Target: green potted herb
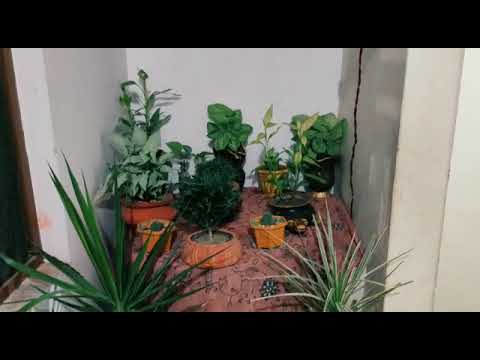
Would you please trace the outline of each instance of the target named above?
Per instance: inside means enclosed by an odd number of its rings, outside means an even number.
[[[214,257],[200,265],[205,268],[220,268],[234,264],[241,256],[241,247],[239,239],[235,234],[219,227],[233,217],[239,206],[240,200],[240,194],[232,185],[234,178],[233,169],[229,163],[223,159],[217,158],[198,165],[195,174],[191,177],[182,179],[179,185],[179,192],[175,204],[181,216],[190,223],[198,226],[202,230],[191,233],[186,239],[181,258],[188,264],[196,263],[217,253],[223,251],[220,255]]]
[[[121,95],[119,99],[123,112],[113,133],[110,137],[111,144],[115,152],[115,164],[109,167],[106,178],[96,197],[97,202],[112,197],[114,185],[116,185],[122,199],[122,213],[127,223],[134,224],[155,218],[171,220],[175,217],[175,211],[170,205],[173,199],[170,192],[169,174],[172,170],[172,161],[175,157],[174,152],[166,152],[161,149],[161,128],[170,120],[170,116],[163,113],[160,107],[160,102],[177,99],[180,95],[172,94],[170,89],[162,91],[150,91],[147,86],[148,74],[141,69],[138,73],[138,81],[127,81],[121,84]],[[112,175],[114,168],[118,175],[115,184]]]
[[[285,237],[285,229],[287,222],[285,218],[280,216],[275,216],[270,212],[265,212],[263,216],[259,216],[251,220],[251,227],[253,230],[258,249],[259,248],[267,248],[267,249],[279,247],[284,241]]]
[[[84,190],[80,188],[79,183],[67,163],[71,186],[74,190],[75,198],[71,197],[52,169],[50,169],[50,175],[69,218],[96,274],[96,281],[90,282],[70,265],[39,249],[39,254],[64,276],[66,280],[48,275],[4,255],[0,253],[0,258],[9,266],[33,279],[45,282],[56,287],[53,292],[45,292],[38,288],[41,294],[37,297],[28,301],[19,311],[28,311],[45,301],[52,299],[73,310],[83,312],[156,312],[167,311],[173,303],[202,289],[196,289],[188,293],[182,292],[195,266],[188,267],[173,278],[166,277],[178,255],[174,250],[161,261],[161,266],[156,267],[161,250],[172,231],[172,225],[168,225],[148,255],[145,243],[134,261],[128,255],[128,243],[124,224],[121,217],[119,193],[114,188],[114,216],[115,232],[112,251],[108,251],[108,245],[101,232],[93,203],[90,198],[86,183]]]
[[[304,181],[302,171],[302,163],[307,143],[306,132],[310,129],[317,117],[317,113],[306,117],[298,116],[293,117],[290,126],[292,132],[294,136],[293,138],[294,142],[290,149],[284,149],[288,157],[287,162],[288,174],[286,178],[277,179],[273,178],[269,180],[277,189],[277,195],[268,203],[275,215],[286,217],[287,220],[305,219],[310,224],[313,213],[313,207],[310,205],[311,199],[310,195],[301,190],[304,185]]]
[[[274,147],[271,146],[270,142],[280,129],[282,125],[278,125],[272,121],[273,115],[273,105],[271,105],[267,111],[262,121],[263,127],[263,131],[259,133],[254,141],[249,144],[251,145],[258,144],[263,146],[263,152],[260,166],[256,168],[259,183],[261,191],[268,196],[272,197],[275,196],[276,190],[273,179],[278,179],[283,178],[288,174],[288,170],[286,166],[281,164],[281,160],[280,153],[276,151]]]
[[[332,112],[324,115],[319,116],[311,128],[305,133],[308,140],[306,151],[303,161],[303,171],[308,190],[319,193],[328,192],[333,186],[335,182],[335,165],[339,158],[347,129],[347,123],[346,119],[338,119]]]
[[[216,157],[220,157],[230,162],[234,168],[236,173],[236,180],[240,186],[240,189],[243,190],[245,179],[245,172],[243,168],[245,163],[246,155],[245,147],[248,143],[248,139],[254,129],[251,126],[242,122],[242,114],[240,110],[233,110],[222,104],[212,104],[208,106],[208,113],[209,121],[207,125],[207,136],[211,140],[210,144]]]

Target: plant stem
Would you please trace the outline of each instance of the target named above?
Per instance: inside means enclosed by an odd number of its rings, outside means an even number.
[[[208,228],[208,232],[209,236],[211,242],[213,243],[213,233],[211,228]]]

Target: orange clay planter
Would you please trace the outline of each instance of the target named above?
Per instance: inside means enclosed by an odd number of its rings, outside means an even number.
[[[127,205],[122,203],[122,217],[125,222],[130,225],[136,225],[143,222],[155,219],[160,219],[172,221],[176,218],[177,210],[169,206],[173,202],[173,198],[171,195],[166,197],[164,201],[154,201],[150,202],[142,201],[137,201]]]
[[[269,177],[271,176],[279,179],[286,176],[288,174],[288,170],[285,166],[281,166],[279,171],[270,171],[261,169],[257,170],[257,174],[260,188],[263,193],[269,197],[274,197],[276,194],[276,186],[269,182]]]
[[[170,223],[171,222],[167,220],[157,219],[153,219],[138,224],[137,229],[137,233],[141,238],[142,244],[145,244],[150,238],[150,240],[147,246],[147,253],[151,252],[156,243],[160,240],[160,238]],[[172,240],[173,228],[169,236],[166,240],[165,244],[161,252],[162,253],[171,250],[172,244]],[[150,228],[151,224],[155,222],[162,223],[164,227],[159,231],[152,231]]]
[[[287,226],[287,222],[285,218],[280,216],[273,216],[274,219],[281,220],[281,222],[273,225],[260,225],[261,216],[254,218],[251,222],[251,226],[254,232],[256,243],[258,248],[269,249],[278,247],[284,242],[285,236],[285,227]]]
[[[235,234],[224,229],[220,229],[216,231],[232,236],[230,240],[223,243],[215,244],[203,244],[194,240],[198,236],[206,232],[203,230],[190,234],[186,239],[182,253],[182,259],[187,265],[194,266],[206,258],[215,254],[219,253],[199,266],[200,268],[209,269],[217,269],[233,265],[241,258],[241,245],[239,240]]]

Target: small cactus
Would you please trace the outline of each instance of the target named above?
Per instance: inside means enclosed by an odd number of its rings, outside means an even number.
[[[277,221],[270,212],[266,212],[262,217],[260,220],[260,224],[266,226],[276,225]]]

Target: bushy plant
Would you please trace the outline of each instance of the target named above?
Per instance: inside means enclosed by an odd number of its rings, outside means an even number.
[[[264,299],[283,297],[289,297],[296,298],[306,311],[315,312],[352,312],[367,311],[380,302],[387,295],[412,282],[398,283],[389,288],[384,288],[384,284],[370,280],[371,275],[385,270],[388,266],[398,263],[389,274],[385,275],[384,280],[397,269],[408,252],[403,253],[369,270],[368,267],[371,263],[380,244],[381,236],[369,242],[364,251],[354,234],[341,264],[334,243],[334,231],[327,205],[327,217],[325,223],[320,215],[314,217],[315,233],[320,253],[320,259],[316,259],[307,253],[304,253],[285,243],[286,248],[296,260],[301,270],[296,271],[268,253],[264,253],[280,274],[268,277],[282,280],[285,288],[285,293],[268,296],[252,300],[257,301]]]
[[[252,126],[241,122],[243,121],[241,110],[233,110],[222,104],[212,104],[208,106],[208,113],[209,121],[207,125],[207,135],[211,140],[211,145],[214,150],[219,151],[225,150],[234,156],[238,156],[239,154],[243,155],[243,148],[248,143],[248,139],[253,130]]]
[[[250,145],[258,144],[263,146],[263,153],[260,166],[257,168],[259,169],[271,171],[275,171],[279,170],[281,161],[280,153],[270,146],[270,142],[273,137],[277,134],[281,127],[282,126],[273,122],[273,105],[271,105],[265,114],[262,122],[263,126],[263,131],[258,134],[255,140],[250,143]]]
[[[39,253],[66,278],[65,280],[51,276],[0,254],[0,259],[16,270],[25,274],[32,278],[57,286],[53,292],[46,292],[35,286],[41,295],[28,301],[19,311],[29,311],[37,305],[51,299],[71,309],[83,312],[154,312],[167,311],[171,304],[203,288],[199,288],[187,293],[183,293],[184,286],[195,266],[189,267],[167,280],[167,274],[179,254],[174,250],[156,270],[155,266],[165,243],[171,233],[173,225],[168,226],[149,254],[147,254],[147,247],[150,240],[145,243],[134,261],[130,259],[128,242],[125,232],[125,226],[121,217],[119,193],[115,190],[115,205],[114,212],[115,228],[114,247],[112,251],[108,251],[106,242],[98,225],[94,206],[90,198],[87,187],[83,178],[84,190],[82,190],[67,161],[66,163],[71,184],[75,195],[74,200],[70,197],[52,169],[50,169],[50,175],[70,220],[95,272],[98,282],[91,282],[82,276],[77,270],[53,256],[39,249]]]
[[[179,192],[174,206],[179,210],[180,215],[189,222],[197,225],[201,228],[208,231],[211,241],[212,239],[212,233],[225,221],[230,218],[238,207],[240,199],[240,193],[233,188],[233,184],[234,172],[232,166],[226,161],[220,158],[217,158],[198,165],[194,176],[188,178],[182,179],[179,185]]]

